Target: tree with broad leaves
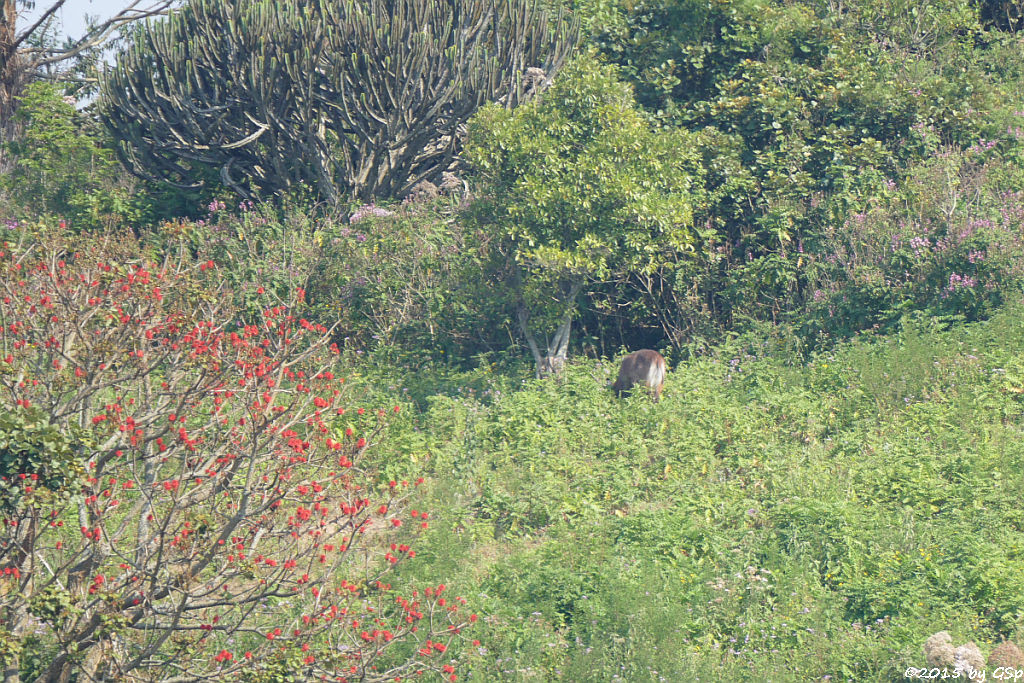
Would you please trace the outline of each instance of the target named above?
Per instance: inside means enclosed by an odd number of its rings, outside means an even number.
[[[404,197],[422,181],[438,181],[444,171],[453,169],[464,123],[484,102],[499,100],[510,108],[536,91],[560,68],[574,42],[577,25],[560,13],[552,17],[532,0],[318,0],[308,3],[226,0],[194,0],[162,21],[141,27],[102,84],[100,114],[116,140],[127,166],[137,175],[192,188],[213,177],[244,196],[294,190],[304,184],[326,201]]]
[[[82,680],[187,681],[245,677],[249,680],[392,680],[430,669],[449,677],[457,664],[452,647],[475,617],[462,611],[464,601],[437,584],[403,591],[392,585],[392,570],[415,557],[414,543],[430,515],[409,505],[419,481],[380,482],[363,457],[385,437],[387,420],[400,418],[398,409],[366,411],[352,407],[328,330],[298,317],[303,291],[281,302],[259,289],[267,304],[259,320],[240,321],[213,262],[195,263],[179,254],[152,263],[130,237],[75,244],[50,233],[36,240],[21,233],[19,243],[0,245],[0,659],[5,683]]]
[[[616,68],[603,65],[590,56],[582,56],[566,68],[541,98],[511,112],[487,106],[470,123],[466,157],[486,183],[473,211],[477,221],[497,235],[508,258],[509,304],[535,362],[538,377],[559,372],[566,359],[578,297],[588,284],[652,272],[668,263],[691,260],[714,236],[695,225],[694,214],[706,202],[702,170],[693,135],[683,130],[655,131],[637,108],[630,87],[617,80]],[[542,348],[537,336],[547,331],[546,348]]]

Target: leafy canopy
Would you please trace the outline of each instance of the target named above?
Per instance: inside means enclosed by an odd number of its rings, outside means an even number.
[[[65,95],[62,87],[53,83],[38,81],[25,87],[18,98],[19,107],[13,118],[21,130],[18,137],[0,145],[0,152],[14,163],[7,173],[0,173],[0,193],[8,204],[7,210],[13,214],[35,211],[58,215],[81,227],[93,227],[123,219],[138,220],[138,210],[131,195],[132,187],[125,179],[102,135],[87,115],[76,110],[71,97]]]
[[[586,55],[570,64],[541,99],[510,112],[494,105],[483,108],[470,125],[466,156],[487,183],[487,197],[478,204],[478,216],[498,227],[516,260],[549,270],[603,279],[617,272],[650,270],[670,254],[696,251],[701,241],[693,226],[695,209],[703,203],[702,173],[691,134],[683,130],[661,131],[653,129],[635,105],[631,88],[617,79],[618,70]]]

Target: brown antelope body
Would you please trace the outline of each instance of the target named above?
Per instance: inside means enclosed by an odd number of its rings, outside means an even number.
[[[616,380],[612,388],[620,398],[622,393],[631,389],[634,385],[641,384],[646,386],[653,391],[655,403],[659,400],[666,374],[666,362],[661,354],[648,348],[628,354],[623,360]]]

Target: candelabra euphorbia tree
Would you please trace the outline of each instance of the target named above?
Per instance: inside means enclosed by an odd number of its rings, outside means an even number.
[[[129,241],[76,249],[51,239],[0,248],[0,603],[0,653],[8,680],[197,680],[261,672],[307,680],[392,680],[431,670],[454,677],[451,643],[474,618],[440,585],[399,590],[390,583],[392,570],[415,556],[414,538],[429,522],[428,513],[409,507],[418,481],[380,482],[362,463],[399,409],[365,411],[351,405],[326,328],[296,316],[304,293],[298,289],[290,301],[269,301],[259,320],[239,321],[221,285],[215,263],[148,262]]]
[[[577,25],[560,14],[551,17],[540,4],[529,0],[321,0],[304,3],[226,0],[193,0],[165,19],[140,28],[103,83],[99,111],[130,168],[139,175],[190,186],[218,176],[223,184],[243,194],[279,192],[305,183],[325,199],[404,197],[422,180],[438,180],[456,158],[462,125],[482,103],[499,100],[510,107],[534,91],[560,68],[575,40]]]

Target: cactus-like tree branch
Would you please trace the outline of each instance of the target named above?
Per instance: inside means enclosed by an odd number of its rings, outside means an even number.
[[[531,67],[552,76],[564,63],[577,35],[577,23],[562,14],[551,16],[532,0],[317,0],[304,4],[258,0],[194,0],[162,21],[144,25],[102,83],[101,116],[118,141],[124,162],[138,175],[193,187],[215,176],[242,195],[269,194],[307,184],[328,202],[350,198],[403,197],[421,180],[435,180],[451,168],[459,148],[460,127],[484,102],[498,100],[511,107],[531,94],[524,74]]]

